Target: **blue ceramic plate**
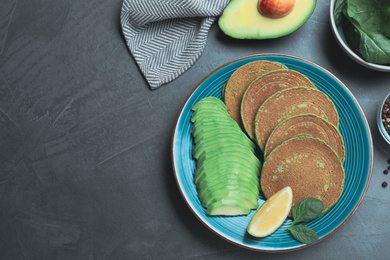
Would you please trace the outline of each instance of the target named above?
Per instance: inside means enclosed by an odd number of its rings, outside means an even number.
[[[234,244],[245,248],[258,251],[277,252],[294,250],[303,248],[307,246],[294,240],[284,228],[290,225],[291,220],[287,219],[282,226],[273,234],[265,238],[256,238],[246,234],[246,227],[255,211],[246,216],[228,217],[208,217],[197,196],[197,190],[193,180],[193,175],[197,164],[192,157],[193,144],[190,119],[192,113],[191,108],[195,103],[205,97],[212,96],[221,98],[222,87],[235,70],[246,63],[258,60],[266,60],[280,62],[289,68],[300,72],[307,76],[317,87],[331,98],[338,110],[340,119],[340,131],[344,138],[346,152],[345,169],[345,187],[342,195],[338,203],[323,215],[306,224],[317,233],[320,242],[339,229],[353,214],[361,203],[368,188],[371,177],[373,164],[373,151],[370,130],[364,114],[356,99],[344,84],[329,72],[314,63],[293,56],[274,54],[266,54],[245,57],[228,63],[220,67],[211,73],[199,83],[186,100],[178,116],[172,135],[172,160],[173,168],[178,187],[184,199],[195,216],[208,228],[217,235]],[[259,206],[264,202],[264,197],[259,197]]]

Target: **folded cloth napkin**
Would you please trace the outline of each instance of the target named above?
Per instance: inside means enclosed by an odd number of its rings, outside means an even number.
[[[155,89],[164,84],[173,80],[186,71],[200,56],[205,46],[210,27],[222,12],[230,0],[124,0],[121,12],[121,24],[126,43],[132,55],[151,88]]]

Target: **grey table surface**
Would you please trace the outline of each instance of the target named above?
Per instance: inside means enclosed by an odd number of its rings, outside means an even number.
[[[390,74],[369,70],[354,63],[337,45],[330,28],[329,1],[319,1],[313,14],[304,26],[288,36],[270,40],[234,40],[224,35],[216,23],[212,26],[204,52],[198,61],[180,77],[154,91],[150,90],[126,46],[119,23],[122,0],[103,1],[27,0],[0,0],[0,259],[283,259],[388,259],[390,255],[390,187],[382,188],[382,181],[390,182],[390,176],[382,174],[390,157],[390,147],[384,145],[377,128],[375,118],[379,103],[390,90]],[[279,254],[255,252],[234,245],[217,236],[200,223],[187,206],[180,193],[174,178],[170,155],[172,130],[177,116],[184,101],[199,81],[214,69],[234,59],[258,53],[279,53],[297,56],[318,64],[335,75],[350,89],[361,105],[371,128],[374,151],[374,164],[371,182],[363,201],[354,215],[335,233],[320,243],[301,250]]]

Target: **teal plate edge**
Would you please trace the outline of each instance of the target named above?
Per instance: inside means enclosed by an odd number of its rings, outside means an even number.
[[[295,241],[285,229],[292,222],[288,218],[279,229],[271,235],[265,238],[254,238],[246,233],[246,227],[255,211],[246,216],[230,217],[210,217],[205,214],[205,210],[201,205],[197,195],[196,187],[193,181],[193,174],[197,165],[192,157],[193,141],[190,131],[191,127],[190,118],[192,113],[191,108],[196,102],[205,97],[210,96],[221,98],[222,87],[234,71],[241,66],[247,63],[258,60],[265,60],[279,62],[287,66],[287,68],[299,71],[309,78],[320,90],[327,94],[334,103],[338,111],[340,119],[340,131],[344,138],[346,153],[346,158],[344,163],[345,173],[345,185],[343,193],[339,201],[328,211],[317,219],[305,224],[313,229],[319,237],[319,243],[335,232],[349,220],[359,207],[367,191],[371,178],[373,166],[373,147],[370,129],[363,111],[358,102],[351,92],[343,83],[327,70],[312,62],[295,56],[282,54],[266,53],[247,56],[229,62],[216,69],[199,82],[187,98],[180,111],[173,130],[171,144],[171,158],[174,175],[177,185],[187,205],[200,222],[218,236],[238,246],[256,251],[276,253],[297,250],[309,246]],[[259,197],[259,205],[265,202],[264,198]]]

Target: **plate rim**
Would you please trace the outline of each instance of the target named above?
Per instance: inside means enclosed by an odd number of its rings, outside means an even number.
[[[186,98],[181,107],[176,118],[171,137],[171,145],[170,149],[171,157],[171,162],[176,184],[183,199],[190,210],[201,223],[210,230],[210,231],[226,241],[239,247],[258,252],[275,253],[291,252],[312,246],[321,242],[332,235],[348,222],[348,221],[355,213],[361,204],[368,190],[372,177],[374,153],[372,136],[369,124],[364,112],[361,106],[356,98],[346,85],[331,72],[317,64],[304,58],[288,54],[274,53],[261,53],[243,56],[227,62],[213,70],[200,80],[196,86],[194,87]],[[356,104],[363,118],[367,131],[370,149],[370,162],[368,175],[365,184],[364,188],[357,202],[354,206],[352,210],[344,220],[337,226],[327,234],[320,238],[316,243],[310,244],[302,244],[301,246],[285,249],[270,250],[257,248],[252,247],[235,242],[220,234],[216,231],[198,216],[198,213],[192,208],[185,195],[180,185],[175,167],[174,156],[174,146],[175,134],[178,127],[178,123],[185,107],[189,100],[197,89],[208,79],[214,74],[225,67],[230,66],[228,65],[244,60],[259,57],[265,57],[268,56],[274,56],[290,58],[305,62],[325,72],[335,79],[347,92]]]

